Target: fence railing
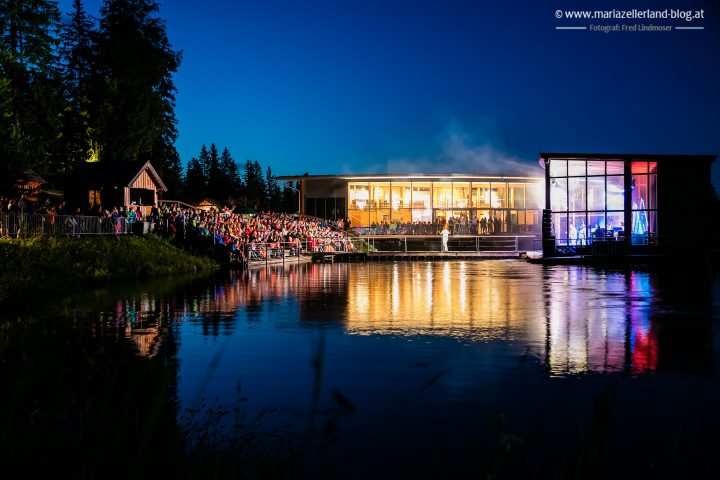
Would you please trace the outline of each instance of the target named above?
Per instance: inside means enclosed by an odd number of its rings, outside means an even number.
[[[283,242],[252,242],[247,244],[242,248],[230,253],[230,263],[264,264],[275,263],[279,260],[283,262],[297,260],[318,253],[358,252],[361,245],[357,240],[348,238],[313,238],[301,241]]]
[[[365,227],[353,227],[352,230],[359,235],[366,236],[393,235],[439,235],[443,228],[443,224],[433,223],[428,224],[387,224]],[[503,234],[535,234],[535,225],[525,225],[503,224],[496,230],[493,226],[476,224],[471,223],[465,224],[460,223],[456,224],[449,224],[449,230],[452,235],[480,235]]]
[[[126,218],[122,217],[115,219],[108,217],[73,215],[2,213],[0,217],[0,237],[7,238],[23,238],[37,236],[71,236],[94,235],[124,235],[132,232],[132,224],[128,222]]]
[[[484,236],[450,237],[448,243],[448,252],[516,252],[532,248],[532,237],[502,235],[504,236]],[[432,238],[408,236],[398,236],[393,238],[365,237],[372,251],[381,252],[408,252],[412,253],[431,252],[439,252],[443,251],[441,238],[437,236]]]

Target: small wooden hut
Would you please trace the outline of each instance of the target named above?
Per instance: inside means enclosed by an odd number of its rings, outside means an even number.
[[[158,194],[168,189],[150,162],[140,162],[88,163],[76,171],[65,190],[65,196],[68,206],[86,211],[95,211],[99,208],[109,210],[115,207],[122,207],[126,209],[131,206],[138,208],[146,215],[150,213],[151,208],[158,205]]]
[[[219,202],[213,199],[209,198],[205,198],[195,206],[196,208],[204,211],[221,210],[222,206]]]
[[[34,171],[30,169],[26,169],[21,172],[16,179],[15,184],[15,189],[19,195],[24,195],[28,201],[37,201],[42,185],[48,182]]]

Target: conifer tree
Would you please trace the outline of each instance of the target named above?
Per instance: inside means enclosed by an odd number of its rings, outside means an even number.
[[[62,128],[60,144],[54,155],[53,170],[59,172],[72,169],[86,161],[97,161],[99,157],[99,145],[92,136],[93,130],[90,110],[92,99],[92,83],[98,81],[93,61],[95,32],[93,23],[85,11],[82,0],[74,0],[69,24],[63,26],[61,34],[62,43],[61,50],[63,92],[66,101],[62,114]]]
[[[185,195],[196,200],[200,200],[206,190],[206,181],[202,167],[198,159],[193,157],[188,164],[186,177],[185,178]]]
[[[220,168],[220,162],[218,150],[215,144],[213,142],[210,147],[208,158],[208,169],[207,173],[208,195],[214,199],[224,203],[227,199],[227,194],[221,173]]]
[[[268,166],[266,174],[266,184],[267,204],[270,211],[277,212],[282,211],[282,194],[277,179],[273,176],[271,168]]]
[[[181,54],[173,50],[167,38],[164,21],[157,16],[159,9],[158,3],[153,0],[105,0],[101,12],[100,26],[98,38],[98,68],[104,78],[99,87],[99,102],[96,110],[98,135],[102,144],[101,161],[151,160],[160,171],[170,171],[179,176],[179,162],[174,144],[177,137],[176,119],[174,112],[176,90],[171,77],[180,64]]]
[[[197,159],[202,169],[203,174],[206,184],[208,179],[210,171],[210,154],[205,144],[204,143],[201,147],[199,155]],[[204,195],[207,192],[203,192]]]
[[[245,166],[244,179],[246,194],[248,200],[248,204],[257,210],[263,210],[267,208],[267,197],[265,183],[263,176],[262,170],[258,161],[253,161],[247,160]]]
[[[300,185],[299,181],[292,185],[292,182],[289,182],[284,185],[282,192],[282,211],[287,213],[291,213],[298,212],[298,193],[290,187],[292,187],[299,191]]]
[[[226,192],[226,196],[237,197],[240,195],[241,183],[237,165],[230,153],[227,147],[225,147],[222,152],[220,158],[220,173],[224,183],[222,189]]]
[[[3,111],[0,134],[0,175],[6,181],[11,174],[27,166],[43,171],[47,167],[56,144],[60,128],[59,113],[62,108],[62,97],[59,93],[58,43],[60,23],[60,16],[56,2],[48,0],[0,0],[0,85],[0,107]]]

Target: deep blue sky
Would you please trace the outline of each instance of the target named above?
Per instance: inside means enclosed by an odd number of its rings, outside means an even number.
[[[411,170],[457,171],[508,170],[521,163],[538,175],[537,153],[543,151],[687,153],[720,154],[720,5],[713,1],[609,0],[403,1],[289,1],[167,0],[160,6],[172,45],[183,52],[183,61],[175,80],[178,91],[177,108],[180,136],[177,146],[184,163],[206,142],[228,147],[238,163],[250,158],[272,168],[276,174],[404,171]],[[606,9],[613,8],[704,8],[706,20],[690,23],[672,20],[559,21],[553,13],[558,9]],[[609,33],[555,30],[556,26],[593,24],[641,23],[706,26],[705,31],[674,31],[666,33]],[[85,0],[89,12],[96,13],[101,0]],[[720,164],[713,176],[720,185]],[[63,0],[60,7],[66,12],[70,0]]]

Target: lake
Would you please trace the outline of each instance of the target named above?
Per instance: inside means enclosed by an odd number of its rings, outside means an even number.
[[[306,264],[197,278],[180,278],[90,292],[13,317],[14,327],[4,328],[0,344],[2,378],[6,387],[4,439],[20,459],[40,456],[53,465],[68,459],[47,451],[54,445],[137,445],[121,457],[154,469],[145,457],[147,445],[166,444],[169,431],[185,451],[202,450],[210,457],[241,442],[256,475],[317,478],[368,478],[387,477],[594,478],[710,474],[717,468],[720,339],[718,333],[720,287],[715,276],[704,269],[606,270],[572,266],[539,266],[519,261],[490,260],[404,263]],[[101,447],[91,462],[81,458],[68,464],[100,476],[119,459]],[[283,462],[282,471],[272,472],[274,461]]]

